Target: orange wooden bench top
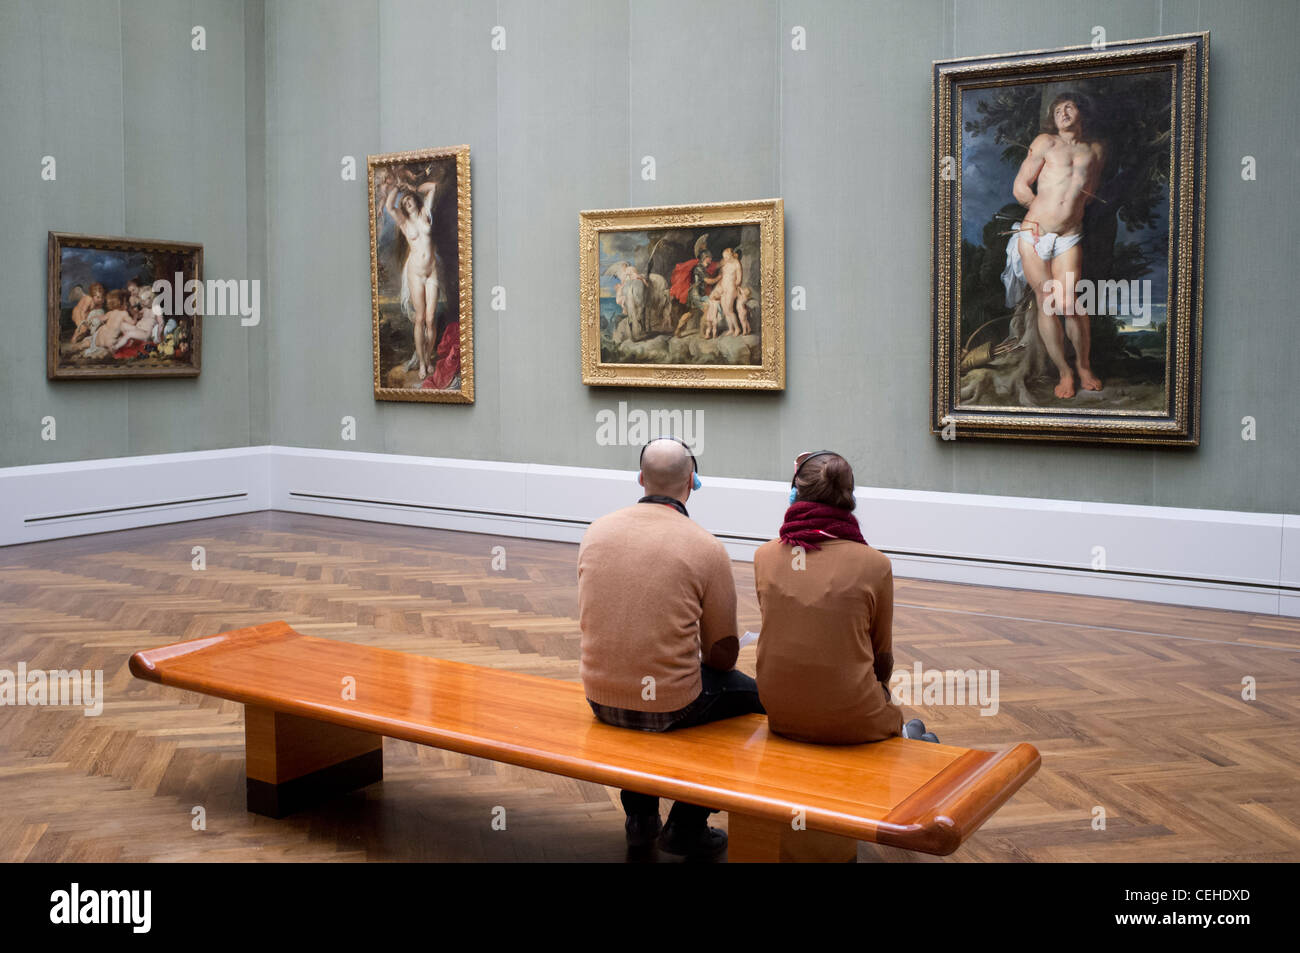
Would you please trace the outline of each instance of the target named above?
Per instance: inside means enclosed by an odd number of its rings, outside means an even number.
[[[482,758],[788,823],[803,808],[808,829],[930,853],[950,854],[1037,770],[1040,756],[1033,746],[1022,743],[997,753],[899,739],[857,746],[820,746],[792,742],[769,732],[765,716],[750,715],[668,733],[650,733],[606,726],[595,719],[578,684],[302,635],[281,621],[135,653],[129,664],[134,675],[162,684]],[[355,678],[356,701],[342,700],[344,676]]]

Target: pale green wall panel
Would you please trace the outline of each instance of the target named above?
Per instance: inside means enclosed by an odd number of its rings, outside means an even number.
[[[627,202],[629,123],[629,6],[573,0],[543,4],[513,0],[498,4],[498,20],[507,30],[508,49],[498,56],[498,264],[496,281],[508,290],[508,311],[494,314],[480,299],[477,320],[499,322],[499,353],[501,436],[497,449],[503,460],[616,467],[622,460],[595,443],[595,412],[608,401],[608,394],[594,395],[581,385],[578,342],[578,212],[585,208],[606,208]],[[493,182],[478,180],[476,189],[493,189]]]
[[[123,230],[123,114],[120,33],[117,5],[21,0],[0,5],[0,96],[4,133],[0,138],[0,222],[0,260],[5,262],[4,294],[0,296],[0,324],[6,331],[0,350],[0,398],[3,402],[0,465],[45,463],[129,454],[127,384],[116,381],[47,382],[45,368],[47,231],[116,235]],[[56,440],[41,440],[41,418],[55,417]],[[55,180],[41,179],[42,156],[55,158]]]
[[[301,2],[269,3],[267,25],[268,284],[274,308],[269,336],[270,434],[274,443],[354,450],[383,450],[382,407],[372,399],[368,216],[364,159],[380,142],[377,2]],[[342,179],[342,157],[351,155],[358,161],[357,179]],[[357,440],[343,441],[341,419],[354,417]]]
[[[1190,0],[1164,0],[1162,25],[1167,32],[1211,31],[1205,299],[1204,426],[1198,466],[1185,466],[1177,457],[1161,454],[1155,459],[1155,503],[1296,512],[1300,506],[1300,376],[1296,372],[1300,330],[1294,285],[1300,230],[1296,171],[1300,166],[1300,134],[1287,113],[1300,98],[1300,59],[1294,45],[1300,33],[1300,3],[1267,4],[1265,13],[1247,15],[1248,6]],[[1242,419],[1248,415],[1256,419],[1256,441],[1242,440]],[[1257,179],[1242,179],[1242,159],[1249,155],[1257,160]]]
[[[244,117],[247,242],[246,255],[248,279],[260,281],[262,314],[261,321],[244,335],[248,356],[249,403],[249,443],[255,447],[270,443],[269,387],[270,383],[270,341],[274,323],[268,274],[267,147],[265,0],[245,0],[243,20],[244,36],[244,81],[245,109]]]
[[[781,402],[782,444],[764,463],[762,476],[788,479],[791,459],[801,450],[834,447],[852,459],[858,481],[868,485],[951,489],[952,448],[928,435],[929,341],[929,106],[928,67],[944,38],[942,5],[936,0],[911,4],[907,30],[898,29],[899,5],[888,2],[788,0],[781,7],[779,59],[781,71],[781,193],[786,201],[786,288],[803,287],[807,310],[787,310],[788,389]],[[804,51],[792,49],[794,28],[803,27]]]
[[[0,353],[0,390],[5,402],[0,464],[11,465],[249,445],[249,380],[246,333],[235,318],[212,318],[204,323],[204,369],[198,380],[47,381],[45,377],[46,231],[197,241],[204,244],[207,276],[242,278],[246,267],[243,4],[226,0],[200,0],[182,5],[154,0],[113,2],[6,3],[0,10],[0,57],[6,134],[0,147],[0,177],[6,184],[2,252],[20,279],[7,284],[2,309],[9,336]],[[47,153],[57,160],[57,180],[41,182],[38,160]],[[57,441],[41,441],[39,419],[48,413],[57,419]],[[207,51],[191,49],[192,26],[207,29]]]
[[[158,0],[122,0],[123,85],[126,204],[126,235],[203,243],[205,279],[244,279],[247,275],[244,32],[242,4],[221,0],[196,0],[183,4]],[[241,325],[240,317],[209,314],[204,318],[202,374],[196,379],[131,382],[127,393],[131,453],[147,454],[248,445],[250,377],[247,338],[258,331]],[[192,49],[192,29],[203,27],[204,50]]]
[[[370,151],[384,153],[470,144],[471,164],[475,381],[475,404],[467,406],[385,403],[380,418],[382,448],[388,452],[476,458],[484,446],[499,446],[501,425],[499,336],[510,324],[512,311],[497,313],[490,309],[492,287],[500,283],[497,265],[501,232],[498,226],[497,76],[502,55],[491,50],[491,30],[498,22],[495,3],[468,4],[446,0],[403,0],[381,4],[379,26],[380,134]],[[525,288],[510,288],[519,295],[507,303],[523,309]],[[371,320],[368,301],[364,320]],[[525,39],[507,36],[518,44]]]

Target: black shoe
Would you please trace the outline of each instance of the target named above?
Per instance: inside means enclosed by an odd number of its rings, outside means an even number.
[[[710,857],[719,854],[726,848],[728,840],[727,835],[724,831],[706,826],[683,828],[671,820],[664,828],[658,840],[658,847],[665,852],[681,856],[696,857]]]
[[[918,740],[938,744],[939,740],[935,734],[927,730],[922,720],[918,719],[912,719],[903,726],[902,737],[909,739]]]
[[[662,823],[658,814],[651,815],[628,815],[625,824],[627,843],[629,847],[639,849],[651,846],[655,843],[662,829]]]
[[[919,740],[923,737],[927,730],[924,723],[921,719],[912,719],[903,726],[902,733],[902,737],[906,739]]]

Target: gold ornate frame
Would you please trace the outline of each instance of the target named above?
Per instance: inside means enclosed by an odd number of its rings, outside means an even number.
[[[472,218],[470,172],[470,149],[467,144],[450,147],[367,156],[370,226],[370,276],[372,296],[373,366],[374,399],[378,400],[455,403],[474,403],[474,375],[472,277]],[[454,156],[456,165],[458,274],[459,278],[460,390],[427,391],[383,386],[380,378],[379,297],[377,281],[377,244],[378,224],[375,197],[375,171],[379,168]]]
[[[582,381],[586,385],[767,390],[785,389],[784,298],[784,218],[782,198],[755,201],[580,212],[580,316]],[[600,357],[600,300],[598,235],[603,232],[758,224],[760,232],[761,315],[762,365],[687,365],[604,363]]]
[[[1109,43],[1101,50],[1083,46],[933,62],[932,111],[932,207],[935,223],[932,251],[932,433],[957,438],[1000,438],[1186,446],[1199,445],[1206,134],[1209,34],[1205,32]],[[1116,74],[1165,69],[1170,71],[1172,108],[1170,154],[1170,274],[1165,412],[967,405],[956,405],[960,376],[961,253],[960,249],[962,89],[1098,74]],[[946,157],[957,174],[948,180],[942,176]]]
[[[47,260],[47,379],[103,379],[197,377],[201,371],[203,300],[197,313],[192,316],[192,361],[188,366],[166,367],[92,367],[80,368],[60,366],[61,275],[62,251],[66,246],[111,251],[151,251],[184,254],[193,273],[186,276],[203,283],[203,245],[198,243],[83,235],[50,231],[48,235]],[[171,280],[172,275],[154,277]]]

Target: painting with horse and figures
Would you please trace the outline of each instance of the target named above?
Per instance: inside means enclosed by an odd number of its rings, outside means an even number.
[[[784,386],[783,211],[780,199],[761,202],[581,213],[583,380],[589,384],[780,389]]]

